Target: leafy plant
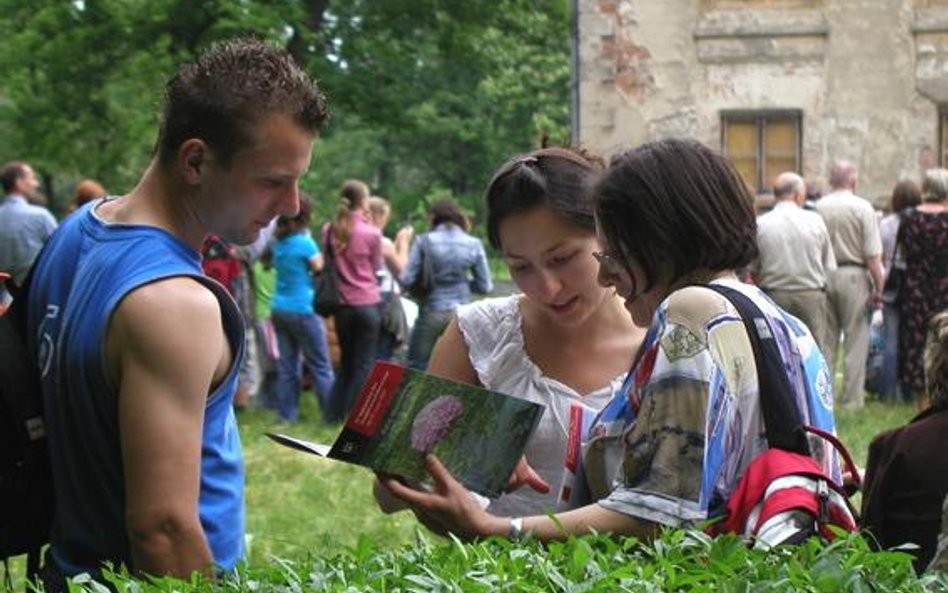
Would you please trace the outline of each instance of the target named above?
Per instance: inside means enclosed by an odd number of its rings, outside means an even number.
[[[642,543],[633,538],[615,539],[602,535],[591,535],[545,545],[531,541],[519,543],[493,538],[467,545],[455,539],[435,542],[419,532],[414,543],[394,550],[376,546],[365,536],[352,547],[329,554],[296,561],[278,560],[267,565],[240,569],[233,578],[214,583],[195,578],[189,584],[173,579],[138,580],[121,573],[108,573],[105,578],[117,591],[130,593],[228,591],[278,591],[287,593],[364,591],[369,592],[492,592],[497,591],[590,593],[624,591],[771,593],[808,591],[816,593],[921,592],[948,585],[946,575],[915,576],[908,554],[896,552],[872,552],[859,536],[848,536],[825,546],[815,539],[800,546],[789,546],[767,551],[750,549],[735,536],[712,538],[700,532],[668,530],[652,543]],[[86,578],[73,583],[72,592],[102,593],[102,586]]]

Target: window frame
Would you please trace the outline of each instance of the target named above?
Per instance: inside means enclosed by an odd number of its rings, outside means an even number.
[[[727,109],[720,111],[720,139],[721,153],[727,158],[731,158],[727,152],[728,130],[728,123],[754,123],[756,127],[756,158],[757,178],[754,182],[754,191],[759,194],[772,192],[772,188],[765,186],[764,176],[766,159],[764,152],[766,123],[770,121],[790,122],[796,129],[796,141],[793,171],[802,174],[803,146],[803,111],[799,109],[764,109],[760,110],[746,109]]]

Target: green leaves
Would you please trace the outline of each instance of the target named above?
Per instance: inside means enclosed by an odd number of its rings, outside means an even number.
[[[235,578],[215,584],[197,579],[188,584],[170,579],[137,581],[125,575],[108,574],[108,580],[118,591],[127,593],[228,591],[331,592],[493,592],[497,591],[590,593],[624,591],[647,592],[811,592],[818,593],[921,592],[948,585],[947,575],[914,576],[909,557],[903,553],[873,552],[859,536],[848,536],[826,546],[814,540],[800,546],[788,546],[769,551],[751,550],[735,536],[712,538],[700,532],[668,531],[650,545],[631,539],[613,539],[606,536],[587,536],[544,545],[531,541],[518,543],[494,538],[467,545],[456,539],[433,541],[419,533],[417,545],[395,550],[380,549],[363,537],[353,548],[299,562],[276,560],[265,566],[242,569]],[[86,578],[73,581],[70,592],[100,593],[101,586]]]
[[[117,194],[131,189],[152,154],[164,81],[182,61],[189,60],[211,42],[249,32],[286,47],[318,81],[330,99],[333,116],[316,147],[312,169],[301,185],[316,198],[318,216],[331,216],[341,182],[352,177],[366,179],[376,192],[392,200],[397,220],[425,205],[435,193],[456,197],[476,218],[482,209],[479,199],[493,170],[513,154],[537,147],[543,134],[560,144],[569,141],[569,16],[567,0],[384,0],[260,0],[192,2],[188,0],[0,0],[0,60],[5,80],[0,99],[0,162],[18,157],[35,163],[57,210],[64,208],[72,182],[94,176]]]

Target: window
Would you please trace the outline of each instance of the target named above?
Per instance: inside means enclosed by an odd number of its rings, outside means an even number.
[[[722,152],[733,164],[749,187],[759,193],[771,191],[776,176],[785,171],[801,172],[801,113],[797,111],[778,111],[758,112],[739,111],[722,113]]]

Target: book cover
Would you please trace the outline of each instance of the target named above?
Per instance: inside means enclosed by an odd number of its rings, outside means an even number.
[[[267,433],[272,438],[282,444],[311,453],[368,467],[377,472],[397,475],[412,483],[424,483],[428,478],[424,463],[425,454],[435,454],[459,481],[472,491],[491,497],[501,494],[544,410],[541,405],[468,384],[460,383],[380,360],[376,364],[349,414],[341,433],[331,448],[284,435]]]

